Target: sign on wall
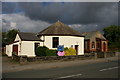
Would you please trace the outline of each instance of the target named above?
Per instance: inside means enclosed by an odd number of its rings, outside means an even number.
[[[57,50],[58,51],[64,51],[64,45],[58,45]]]

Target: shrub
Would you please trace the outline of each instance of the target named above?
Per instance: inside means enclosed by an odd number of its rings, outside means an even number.
[[[36,56],[46,56],[46,50],[47,50],[49,49],[45,46],[40,46],[38,47],[37,47],[35,52]]]
[[[76,50],[74,48],[70,48],[67,50],[65,50],[65,56],[76,55]]]
[[[64,51],[68,50],[68,47],[66,47],[65,46]]]
[[[72,54],[68,51],[70,50],[65,50],[65,56],[68,56]]]
[[[57,52],[56,54],[57,50],[47,49],[46,52],[46,56],[57,56]]]

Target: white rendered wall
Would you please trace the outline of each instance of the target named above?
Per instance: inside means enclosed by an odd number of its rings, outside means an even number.
[[[8,56],[12,56],[13,49],[13,45],[17,45],[16,44],[18,45],[18,54],[20,54],[20,47],[19,42],[15,43],[7,45],[6,46],[6,53]],[[15,40],[14,41],[21,41],[21,40],[18,34],[17,33]]]
[[[79,45],[78,48],[78,55],[80,55],[84,54],[84,38],[82,37],[68,36],[62,36],[58,39],[60,39],[59,43],[60,45],[64,45],[66,47],[71,47],[73,45],[74,48],[76,46],[74,45]]]
[[[35,53],[35,44],[33,43],[40,43],[40,41],[22,41],[21,46],[21,54],[18,55],[25,55],[29,57],[33,57],[36,56]]]
[[[35,53],[35,48],[34,50],[35,43],[39,43],[41,42],[39,41],[21,41],[21,40],[18,34],[17,33],[15,40],[13,41],[20,41],[12,44],[6,45],[6,53],[8,56],[12,56],[13,49],[13,45],[18,45],[18,56],[24,56],[24,55],[29,57],[33,57],[36,56]],[[40,44],[40,45],[41,45],[42,44]]]
[[[7,56],[10,56],[8,57],[12,56],[12,44],[8,45],[6,45],[6,52]]]
[[[20,53],[20,46],[19,42],[17,42],[12,44],[6,45],[6,53],[8,56],[12,56],[13,49],[13,45],[18,45],[18,56]]]
[[[15,40],[13,41],[21,41],[21,40],[18,34],[17,33]]]
[[[78,50],[78,55],[83,55],[84,53],[84,37],[68,36],[45,36],[44,39],[45,41],[43,42],[45,43],[41,42],[42,45],[42,43],[49,48],[51,49],[55,49],[57,48],[52,48],[52,38],[55,37],[59,37],[59,45],[64,45],[64,47],[68,47],[68,48],[72,46],[73,44],[73,46],[78,45],[79,45]]]
[[[34,45],[35,47],[34,43],[40,43],[40,41],[22,41],[20,42],[15,43],[7,45],[6,46],[6,53],[8,56],[12,56],[13,49],[13,45],[18,45],[18,56],[25,56],[32,57],[36,56],[35,53]]]

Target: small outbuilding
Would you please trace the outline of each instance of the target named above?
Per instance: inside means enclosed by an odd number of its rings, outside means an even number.
[[[36,56],[35,53],[35,48],[41,44],[39,43],[43,40],[41,40],[37,37],[36,33],[32,33],[18,32],[18,34],[17,34],[15,39],[13,43],[11,43],[8,45],[6,45],[6,53],[8,56],[12,56],[13,53],[19,56],[23,56],[32,57]]]

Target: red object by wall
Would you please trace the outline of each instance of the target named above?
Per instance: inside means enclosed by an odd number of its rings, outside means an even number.
[[[18,45],[13,45],[13,52],[17,52],[15,53],[18,54]]]

